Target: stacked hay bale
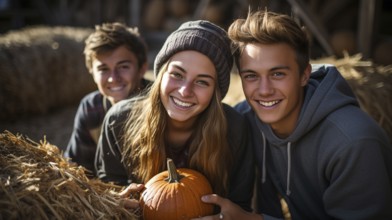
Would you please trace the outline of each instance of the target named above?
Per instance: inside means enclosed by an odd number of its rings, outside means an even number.
[[[63,158],[57,147],[43,141],[39,144],[33,142],[8,132],[0,133],[0,219],[131,219],[137,219],[138,215],[122,207],[119,203],[120,200],[116,193],[123,189],[111,184],[104,183],[98,180],[91,180],[86,177],[85,170],[81,167],[76,167]]]
[[[83,96],[96,88],[91,76],[87,72],[84,63],[83,49],[85,39],[92,30],[79,28],[65,27],[51,27],[37,26],[9,32],[0,36],[0,121],[19,118],[23,116],[30,116],[36,114],[44,114],[53,109],[63,107],[72,104],[78,103]]]

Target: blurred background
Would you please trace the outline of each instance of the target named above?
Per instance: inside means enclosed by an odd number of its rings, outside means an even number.
[[[96,23],[118,21],[131,25],[139,27],[147,40],[153,57],[155,50],[159,49],[167,35],[185,21],[195,19],[204,19],[209,20],[225,28],[236,18],[245,16],[249,9],[253,10],[268,8],[268,10],[289,14],[297,18],[298,22],[306,26],[312,39],[312,57],[316,58],[328,55],[343,56],[342,51],[346,49],[350,54],[361,53],[366,58],[371,58],[381,64],[390,64],[391,60],[386,58],[385,54],[378,54],[386,45],[390,46],[392,31],[392,0],[253,0],[117,0],[0,0],[0,33],[5,33],[11,30],[15,30],[34,25],[83,27],[92,28]]]
[[[82,53],[85,39],[97,23],[117,21],[138,27],[146,41],[149,49],[149,62],[151,68],[155,56],[168,35],[182,23],[189,20],[205,19],[215,23],[226,29],[235,18],[245,17],[249,10],[266,9],[291,15],[306,28],[311,40],[311,57],[315,60],[330,58],[337,60],[355,57],[355,65],[364,65],[374,69],[375,65],[384,67],[385,77],[376,81],[385,83],[381,86],[376,83],[385,93],[386,84],[390,88],[391,71],[387,68],[392,65],[392,0],[228,0],[18,0],[0,0],[0,132],[7,130],[25,135],[34,140],[46,139],[61,148],[65,146],[71,132],[74,114],[81,97],[97,88],[84,65],[84,57]],[[229,105],[243,97],[231,93]],[[391,110],[383,108],[386,114],[390,115]],[[389,120],[391,116],[387,116],[387,123],[392,124]],[[390,96],[384,97],[390,103]],[[380,117],[385,121],[385,117],[382,113]],[[235,90],[242,90],[239,86]],[[380,115],[379,109],[376,114]]]

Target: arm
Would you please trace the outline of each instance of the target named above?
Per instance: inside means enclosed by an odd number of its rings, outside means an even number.
[[[224,106],[228,125],[228,142],[232,152],[232,164],[229,170],[229,181],[227,198],[238,205],[246,211],[251,211],[251,202],[255,177],[255,165],[253,157],[252,150],[248,129],[248,124],[244,117],[243,117],[232,108],[228,106]]]
[[[115,105],[110,109],[106,115],[103,123],[102,128],[101,134],[98,142],[97,149],[95,157],[95,167],[98,178],[99,178],[106,182],[111,181],[117,183],[115,184],[124,185],[128,184],[128,176],[124,166],[122,162],[121,149],[121,139],[123,131],[123,127],[125,123],[127,114],[129,109],[122,106]]]
[[[324,194],[324,202],[327,213],[332,216],[342,219],[379,219],[392,218],[392,211],[391,211],[392,197],[391,168],[388,168],[388,164],[392,158],[390,146],[385,145],[373,139],[365,139],[352,143],[351,147],[339,153],[339,157],[329,166],[334,167],[329,174],[330,178],[330,184]]]
[[[92,120],[94,117],[89,116],[87,108],[85,104],[84,100],[82,100],[75,115],[73,131],[67,147],[64,153],[64,156],[70,158],[74,162],[82,166],[91,171],[94,171],[94,157],[96,148],[96,144],[89,132],[88,124],[88,120]]]

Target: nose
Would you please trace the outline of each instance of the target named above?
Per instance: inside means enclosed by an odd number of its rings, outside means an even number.
[[[193,84],[190,82],[185,82],[187,81],[183,82],[179,89],[179,93],[184,97],[186,97],[192,95],[193,91]]]
[[[108,82],[112,83],[118,81],[119,81],[120,78],[119,75],[118,71],[115,69],[111,71],[109,76],[108,78]]]
[[[260,81],[258,90],[260,95],[265,96],[271,95],[273,92],[273,86],[271,81],[267,78],[263,78],[261,79],[260,80]]]

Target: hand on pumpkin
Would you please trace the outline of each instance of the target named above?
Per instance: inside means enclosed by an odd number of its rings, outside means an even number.
[[[120,202],[126,209],[135,209],[139,208],[139,197],[141,192],[144,188],[144,185],[142,184],[131,183],[128,187],[118,194],[122,199]]]
[[[203,202],[214,204],[221,207],[221,211],[220,213],[216,215],[208,216],[203,217],[194,219],[192,220],[205,220],[222,219],[226,220],[235,219],[243,219],[252,220],[250,219],[259,220],[263,220],[263,216],[253,213],[247,212],[241,208],[241,207],[227,199],[219,196],[215,194],[210,194],[212,195],[206,195],[201,198]]]

